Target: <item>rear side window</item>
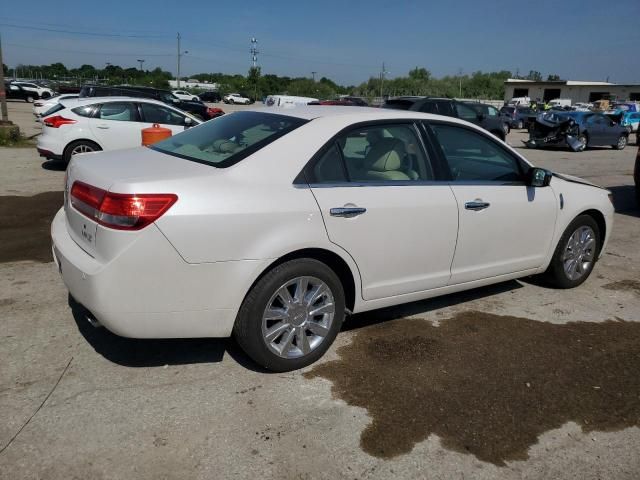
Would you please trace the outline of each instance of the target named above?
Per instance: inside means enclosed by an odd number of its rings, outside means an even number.
[[[80,116],[85,117],[92,117],[95,111],[96,105],[84,105],[86,106],[82,106],[74,108],[71,111]]]
[[[359,183],[390,183],[434,180],[430,162],[423,149],[413,124],[391,124],[389,125],[373,125],[352,130],[339,136],[313,166],[311,172],[307,171],[310,183],[332,183],[349,181]]]
[[[308,122],[307,120],[283,115],[258,112],[237,112],[228,114],[176,135],[155,144],[150,148],[165,153],[189,160],[211,165],[220,168],[224,168],[234,164],[295,129]]]
[[[58,103],[48,110],[43,114],[43,117],[46,117],[62,110],[66,108],[62,105],[63,104]]]
[[[102,120],[121,121],[139,121],[137,109],[134,103],[126,102],[110,102],[102,105],[98,114],[98,118]]]

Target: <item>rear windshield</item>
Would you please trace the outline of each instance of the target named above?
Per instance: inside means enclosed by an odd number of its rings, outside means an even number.
[[[44,113],[43,113],[42,117],[46,117],[64,109],[65,109],[65,106],[59,103],[58,103],[52,107]]]
[[[283,115],[258,112],[235,112],[212,120],[155,144],[151,148],[158,151],[189,160],[214,166],[220,168],[224,168],[234,164],[252,154],[275,140],[307,122],[307,120]]]

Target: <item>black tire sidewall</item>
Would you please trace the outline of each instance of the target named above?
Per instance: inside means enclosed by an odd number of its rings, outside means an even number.
[[[271,371],[284,372],[302,368],[313,363],[323,356],[335,339],[340,329],[344,319],[345,299],[342,285],[337,275],[326,265],[318,260],[307,258],[302,258],[286,262],[275,267],[261,278],[252,288],[247,295],[239,311],[234,327],[233,335],[240,346],[250,358],[261,366]],[[285,359],[278,356],[269,350],[262,337],[262,318],[265,308],[275,291],[288,281],[299,276],[313,276],[323,281],[330,289],[333,295],[335,303],[335,313],[332,325],[329,333],[321,345],[304,357],[293,359]]]
[[[99,151],[102,149],[98,145],[91,141],[79,140],[80,141],[75,141],[68,144],[63,153],[63,158],[64,162],[68,164],[71,160],[72,156],[71,152],[76,146],[84,144],[92,147],[95,151]]]
[[[559,241],[546,274],[548,281],[554,286],[561,288],[573,288],[578,286],[587,280],[594,268],[600,254],[601,236],[602,234],[596,221],[589,215],[583,214],[574,219],[565,230]],[[588,272],[578,279],[574,280],[569,279],[565,274],[562,259],[568,241],[572,234],[581,226],[588,226],[592,228],[596,237],[596,249],[593,261]]]

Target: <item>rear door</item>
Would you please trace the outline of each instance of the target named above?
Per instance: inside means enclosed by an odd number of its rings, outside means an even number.
[[[362,283],[362,296],[366,301],[426,290],[444,286],[448,283],[458,228],[458,208],[450,187],[445,183],[436,181],[436,174],[417,127],[411,122],[394,123],[359,126],[340,135],[317,154],[304,172],[321,210],[330,240],[344,249],[355,260],[360,272]]]
[[[184,131],[186,115],[185,115],[167,107],[151,103],[142,102],[140,103],[142,119],[142,128],[150,127],[154,124],[158,124],[162,127],[170,129],[173,135]]]
[[[536,268],[542,265],[550,248],[555,226],[557,203],[554,193],[550,187],[533,188],[525,184],[525,163],[489,135],[468,127],[440,122],[429,122],[431,138],[450,171],[450,184],[457,201],[459,216],[459,229],[455,254],[452,264],[450,284],[458,284]]]
[[[93,118],[88,119],[91,130],[103,150],[112,150],[136,147],[141,145],[141,125],[137,105],[133,102],[125,102],[106,102],[99,106],[98,110]]]

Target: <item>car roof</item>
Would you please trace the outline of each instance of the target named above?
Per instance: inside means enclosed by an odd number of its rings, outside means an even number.
[[[297,105],[290,107],[259,107],[241,111],[250,111],[295,117],[306,120],[311,120],[319,118],[338,117],[350,116],[353,122],[377,120],[410,119],[425,119],[440,120],[444,119],[456,123],[467,123],[457,118],[406,110],[351,106],[315,105]]]
[[[119,102],[126,101],[131,102],[131,101],[151,103],[164,106],[171,106],[164,103],[164,102],[146,97],[120,96],[105,96],[103,97],[98,96],[94,97],[82,97],[66,99],[61,99],[65,106],[73,104],[75,106],[89,105],[96,103]]]

